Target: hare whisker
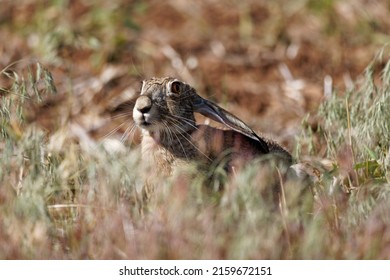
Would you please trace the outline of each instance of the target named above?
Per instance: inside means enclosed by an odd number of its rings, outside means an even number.
[[[103,139],[104,140],[110,137],[114,134],[122,127],[124,126],[122,125],[124,125],[128,122],[123,122],[115,128],[110,131],[102,137]]]
[[[133,122],[133,127],[129,133],[130,136],[132,134],[131,138],[129,142],[131,143],[129,144],[133,143],[134,138],[136,129],[136,126]]]
[[[171,142],[173,142],[173,136],[175,136],[181,147],[183,152],[186,159],[189,160],[189,158],[187,154],[183,145],[182,144],[180,139],[177,134],[173,133],[169,127],[169,125],[167,125],[164,121],[163,123],[167,129],[167,130],[172,137]],[[179,132],[178,132],[181,136],[185,138],[185,136]]]
[[[167,118],[168,119],[177,123],[177,124],[181,124],[180,123],[177,119],[183,120],[182,121],[186,124],[187,124],[193,128],[197,130],[200,129],[195,125],[193,124],[189,121],[193,121],[191,120],[183,117],[177,116],[175,116],[175,118],[170,116],[166,116]]]
[[[125,141],[135,128],[136,127],[133,123],[132,125],[129,125],[123,134],[120,140],[121,143],[123,144]]]
[[[187,138],[185,134],[189,135],[188,133],[181,128],[178,124],[172,123],[172,124],[177,130],[181,130],[177,132],[187,141],[199,152],[204,156],[210,161],[212,161],[213,160],[209,157],[198,148],[189,138]],[[180,132],[181,131],[183,132]]]
[[[173,142],[173,131],[172,133],[170,126],[169,128],[169,123],[167,123],[164,121],[162,121],[163,126],[167,129],[166,130],[167,134],[166,135],[168,142],[169,143]]]
[[[181,116],[178,115],[174,117],[189,121],[190,122],[195,121],[192,119]],[[183,111],[186,112],[191,112],[189,110],[187,111]]]
[[[110,116],[109,119],[112,120],[118,119],[126,117],[132,116],[132,112],[124,112],[126,113],[116,114],[114,116]]]
[[[112,121],[119,120],[123,118],[126,118],[121,122],[120,126],[124,126],[122,125],[129,122],[133,122],[133,119],[131,118],[132,119],[128,118],[132,116],[132,114],[130,113],[125,113],[119,116],[115,115],[116,116],[103,116],[101,117],[101,121],[105,123],[112,123]],[[110,132],[105,135],[112,133],[111,132],[111,130]]]

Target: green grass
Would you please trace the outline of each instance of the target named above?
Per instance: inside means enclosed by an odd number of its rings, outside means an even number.
[[[367,68],[365,77],[348,94],[335,94],[323,102],[318,114],[319,122],[316,130],[299,140],[302,147],[311,140],[325,146],[324,155],[335,163],[331,172],[322,172],[318,181],[310,186],[300,181],[291,180],[284,183],[285,199],[280,208],[270,196],[269,170],[257,164],[250,165],[228,180],[222,193],[204,193],[198,180],[190,180],[191,176],[196,177],[196,171],[190,176],[179,175],[162,184],[146,200],[140,191],[142,184],[139,165],[141,160],[139,150],[127,148],[123,151],[109,152],[98,142],[91,148],[67,130],[48,132],[35,123],[28,123],[25,116],[32,103],[41,103],[56,93],[50,73],[40,65],[29,70],[27,79],[15,75],[14,87],[3,94],[1,111],[0,206],[2,217],[0,224],[0,258],[17,258],[38,259],[43,258],[100,259],[105,258],[234,259],[260,258],[275,259],[369,259],[388,258],[389,201],[390,187],[388,181],[388,136],[389,76],[389,61],[380,73],[381,81],[375,81],[375,62]],[[314,197],[309,188],[314,188]]]

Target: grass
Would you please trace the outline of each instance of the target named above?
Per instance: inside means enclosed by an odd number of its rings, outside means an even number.
[[[142,196],[139,164],[141,160],[138,149],[125,148],[116,152],[108,151],[98,142],[93,146],[83,144],[83,140],[62,129],[50,134],[34,123],[28,123],[25,116],[32,103],[41,103],[56,93],[50,73],[38,64],[34,73],[31,68],[26,79],[14,74],[14,86],[2,98],[0,178],[2,183],[0,193],[2,219],[0,223],[0,258],[33,259],[49,258],[82,259],[140,258],[163,259],[226,259],[368,259],[389,258],[389,212],[388,153],[389,149],[387,108],[389,104],[389,61],[380,74],[381,81],[375,82],[374,63],[367,68],[365,77],[352,91],[342,95],[335,94],[323,102],[317,116],[320,120],[316,131],[312,131],[310,139],[302,136],[300,145],[315,141],[325,146],[324,156],[333,161],[333,169],[328,172],[322,171],[317,182],[311,184],[316,193],[314,197],[305,183],[293,180],[284,183],[285,200],[283,209],[278,209],[269,193],[268,170],[257,164],[250,165],[229,180],[222,194],[204,194],[198,180],[189,180],[187,176],[179,175],[164,183],[147,199]]]

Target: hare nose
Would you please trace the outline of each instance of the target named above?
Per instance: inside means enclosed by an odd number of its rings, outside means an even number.
[[[152,102],[150,98],[146,96],[140,96],[137,100],[135,106],[136,109],[143,114],[148,112],[151,108],[152,106]]]

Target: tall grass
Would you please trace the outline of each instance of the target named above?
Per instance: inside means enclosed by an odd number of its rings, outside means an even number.
[[[364,78],[351,91],[344,94],[334,94],[321,105],[318,115],[319,122],[316,129],[306,130],[300,144],[304,146],[310,140],[316,151],[323,151],[322,156],[332,160],[333,168],[329,171],[321,171],[316,182],[308,184],[297,180],[289,180],[283,183],[284,196],[281,205],[274,201],[270,189],[269,170],[255,161],[227,180],[223,193],[204,192],[199,182],[196,169],[187,171],[190,175],[178,174],[160,185],[147,197],[142,193],[141,158],[138,149],[123,148],[115,151],[109,150],[99,141],[86,140],[72,130],[72,119],[53,131],[48,131],[26,117],[37,103],[41,104],[56,95],[55,84],[49,72],[40,65],[30,68],[26,77],[9,71],[1,71],[13,81],[13,86],[7,90],[3,89],[1,98],[0,147],[1,152],[0,161],[0,258],[11,259],[110,259],[114,258],[147,259],[375,259],[390,257],[389,175],[389,126],[390,62],[386,62],[379,76],[374,70],[378,68],[375,62],[367,68]]]

